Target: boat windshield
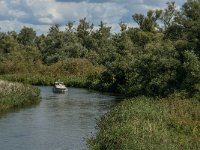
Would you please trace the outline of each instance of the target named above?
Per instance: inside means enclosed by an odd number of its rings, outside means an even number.
[[[64,83],[62,82],[56,82],[53,84],[58,85],[64,85]]]

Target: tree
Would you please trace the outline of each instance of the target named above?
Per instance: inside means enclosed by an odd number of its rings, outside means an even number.
[[[188,47],[190,47],[190,50],[194,50],[197,55],[200,56],[199,48],[200,46],[200,1],[198,0],[187,0],[187,1],[183,6],[181,10],[177,12],[171,24],[167,29],[165,32],[166,37],[171,39],[174,40],[183,40],[188,41]]]
[[[143,50],[134,55],[132,60],[128,63],[128,68],[130,68],[125,71],[126,81],[126,87],[128,87],[127,93],[133,95],[137,95],[160,96],[165,96],[169,94],[174,92],[175,89],[176,91],[177,85],[177,70],[180,66],[179,56],[174,47],[170,41],[159,41],[161,42],[156,42],[148,43]]]
[[[131,29],[127,31],[129,32],[128,33],[133,43],[139,46],[145,47],[144,46],[151,41],[152,34],[149,32],[142,31],[137,29]]]
[[[77,38],[76,29],[74,27],[74,22],[68,22],[64,33],[64,44],[76,43],[80,43],[79,40],[78,36]]]
[[[200,1],[198,0],[188,0],[183,6],[182,14],[182,18],[181,18],[183,23],[184,29],[184,31],[186,35],[189,42],[191,49],[194,49],[196,53],[200,56],[200,50],[199,52],[200,42]]]
[[[9,53],[14,50],[19,48],[19,45],[16,39],[12,35],[4,33],[0,33],[0,54],[3,55]]]
[[[18,35],[18,40],[20,44],[26,45],[30,45],[34,44],[34,40],[36,39],[36,32],[30,27],[23,27]]]
[[[91,40],[92,41],[91,46],[93,51],[96,51],[94,52],[90,52],[93,54],[95,53],[97,57],[96,56],[96,60],[91,60],[93,61],[99,63],[97,64],[101,64],[106,65],[106,63],[111,62],[115,60],[116,48],[113,43],[113,41],[111,37],[111,27],[107,26],[106,23],[105,23],[101,21],[99,25],[99,29],[92,33]]]
[[[185,17],[188,17],[186,18],[194,21],[199,21],[200,17],[200,1],[198,0],[187,0],[187,2],[183,5],[182,10],[183,8],[183,12],[182,12]]]
[[[181,86],[181,90],[184,90],[188,92],[190,97],[200,93],[200,62],[196,54],[192,51],[185,51],[183,54],[183,64],[181,70],[182,76],[180,76]]]
[[[89,21],[88,23],[85,17],[83,20],[82,18],[79,22],[79,24],[77,28],[77,37],[78,37],[80,42],[83,46],[87,48],[90,47],[91,42],[90,37],[90,35],[92,31],[94,25],[89,23]]]
[[[119,34],[117,34],[115,35],[113,41],[114,39],[115,44],[117,47],[117,51],[121,56],[125,56],[134,54],[135,50],[136,50],[136,47],[138,47],[136,43],[133,42],[135,41],[131,39],[134,37],[135,37],[133,32],[131,32],[129,28],[128,30],[122,29],[122,32]],[[138,51],[139,49],[139,48],[137,49]]]
[[[54,24],[56,25],[51,26],[49,30],[48,34],[44,40],[44,47],[41,51],[43,56],[43,61],[48,64],[58,62],[62,57],[63,56],[59,54],[63,53],[61,52],[64,42],[63,43],[64,36],[63,31],[62,33],[59,29],[59,25],[58,24]]]
[[[174,18],[176,14],[177,13],[176,8],[175,2],[167,2],[167,8],[166,8],[162,11],[161,20],[163,22],[164,26],[164,30],[166,30],[170,25],[171,27]]]
[[[119,24],[120,28],[120,31],[123,32],[127,30],[127,24],[123,23],[125,22],[120,22]]]
[[[66,28],[67,26],[66,31],[71,32],[75,31],[74,30],[73,25],[74,27],[74,22],[70,21],[69,21],[66,26]]]
[[[137,13],[132,16],[133,20],[138,24],[140,29],[144,31],[151,32],[155,31],[156,28],[158,28],[158,23],[156,21],[161,17],[162,11],[163,10],[150,10],[147,12],[147,16],[145,18],[145,16],[141,14],[137,14]]]

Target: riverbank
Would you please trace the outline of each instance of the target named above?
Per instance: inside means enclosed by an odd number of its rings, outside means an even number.
[[[129,149],[168,149],[172,150],[179,149],[195,149],[195,150],[200,148],[200,102],[196,100],[192,99],[186,99],[178,97],[174,98],[157,99],[142,97],[125,100],[120,104],[114,108],[111,112],[107,113],[100,121],[97,126],[97,133],[94,137],[89,139],[88,142],[90,149],[96,150],[105,149],[111,150],[118,149],[122,150]]]
[[[112,92],[105,87],[103,86],[98,86],[99,82],[97,79],[90,79],[89,75],[79,75],[81,76],[75,75],[65,75],[61,74],[57,75],[49,74],[50,75],[44,74],[34,73],[36,74],[8,74],[0,75],[0,79],[9,81],[14,82],[18,82],[26,84],[34,85],[39,86],[50,86],[54,85],[54,82],[59,80],[63,82],[66,86],[70,87],[85,88],[94,90],[102,92]]]
[[[173,149],[196,149],[200,148],[200,119],[200,103],[198,100],[190,99],[183,98],[183,96],[172,96],[169,98],[158,99],[144,97],[134,98],[129,99],[125,100],[108,113],[101,119],[97,125],[97,135],[87,141],[90,148],[95,150],[104,149]],[[51,85],[58,77],[42,75],[18,75],[9,75],[1,76],[1,78],[12,81],[16,81],[36,85]],[[92,85],[90,85],[86,77],[65,76],[61,76],[58,78],[65,82],[66,86],[81,87],[87,88]]]
[[[1,94],[0,101],[0,112],[4,112],[9,110],[11,109],[20,108],[34,104],[38,103],[40,101],[39,96],[40,93],[38,89],[29,85],[27,85],[19,83],[4,81],[0,80],[0,96]]]

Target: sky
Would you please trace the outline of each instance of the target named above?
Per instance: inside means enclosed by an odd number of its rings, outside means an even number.
[[[136,26],[136,23],[133,21],[132,16],[133,14],[138,13],[146,14],[149,9],[153,9],[164,8],[168,5],[165,4],[170,0],[0,0],[0,31],[3,32],[11,31],[15,31],[19,32],[24,26],[28,27],[32,27],[38,34],[44,34],[48,32],[50,26],[56,24],[60,24],[63,30],[68,21],[74,21],[76,26],[78,24],[80,19],[82,19],[86,17],[89,22],[93,23],[97,27],[101,20],[102,21],[108,24],[107,25],[112,27],[112,31],[115,32],[119,31],[119,23],[124,22],[128,24],[128,26]],[[179,8],[182,6],[186,0],[173,0]]]

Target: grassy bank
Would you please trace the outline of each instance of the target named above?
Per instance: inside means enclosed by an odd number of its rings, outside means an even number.
[[[185,149],[200,149],[200,102],[196,100],[180,98],[169,98],[158,100],[153,99],[144,97],[140,97],[123,101],[121,104],[116,107],[110,112],[105,115],[102,119],[97,126],[97,133],[95,137],[89,139],[88,142],[90,149],[97,150],[114,150],[147,149],[164,149],[168,150]]]
[[[2,75],[1,74],[0,79],[15,82],[19,82],[27,84],[36,85],[53,85],[55,81],[60,80],[64,82],[67,86],[78,87],[85,87],[87,83],[86,78],[87,77],[79,76],[67,76],[61,75],[57,76],[53,75],[33,74],[5,74],[7,75]]]
[[[0,112],[2,112],[6,111],[10,109],[16,108],[20,108],[26,106],[27,106],[38,103],[39,101],[39,91],[38,89],[31,86],[22,84],[20,83],[16,83],[4,81],[0,80],[0,96],[1,94],[0,101]]]

